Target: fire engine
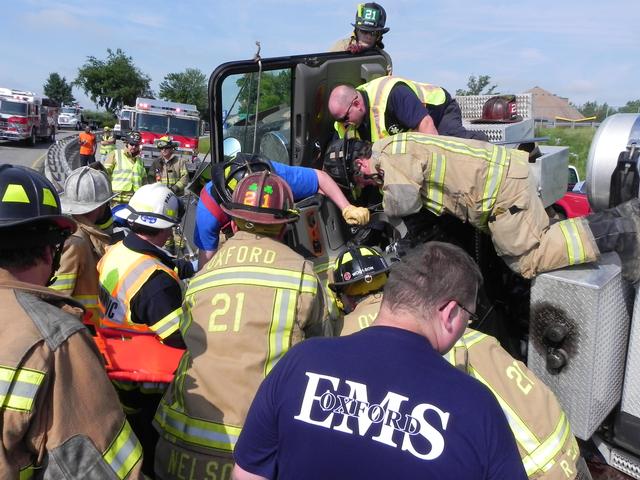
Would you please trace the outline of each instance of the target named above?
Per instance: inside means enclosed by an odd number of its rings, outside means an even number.
[[[26,144],[34,146],[38,139],[46,139],[52,142],[55,141],[58,108],[57,104],[48,98],[39,96],[32,92],[0,87],[0,140],[23,140]]]
[[[475,311],[481,320],[473,327],[495,336],[514,357],[522,360],[556,394],[584,451],[599,455],[601,461],[640,480],[640,347],[640,297],[622,278],[618,254],[605,254],[598,262],[543,273],[531,282],[513,273],[496,253],[489,236],[451,217],[386,219],[370,201],[373,220],[368,227],[359,230],[346,227],[336,206],[320,195],[298,202],[301,220],[295,224],[288,240],[293,247],[308,253],[323,280],[338,253],[350,242],[377,245],[396,255],[404,246],[431,240],[450,241],[466,248],[481,268],[485,282]],[[359,85],[386,73],[387,59],[377,51],[354,54],[337,52],[229,62],[216,67],[209,84],[212,163],[225,161],[224,145],[231,139],[243,152],[263,154],[275,162],[322,168],[322,153],[334,135],[332,119],[326,106],[330,90],[339,84]],[[626,175],[626,198],[639,195],[640,114],[617,114],[603,123],[594,137],[588,159],[586,191],[595,212],[620,203],[624,197],[611,179],[616,171]],[[551,207],[567,193],[568,151],[567,147],[539,146],[543,154],[529,165],[538,185],[538,194],[546,207]],[[509,137],[522,138],[533,136],[532,123],[481,127],[493,142],[509,143]],[[261,96],[259,86],[265,77],[287,80],[281,84],[289,90],[275,104],[265,95]],[[459,99],[464,119],[479,117],[484,98]],[[519,96],[518,113],[531,112],[530,98]],[[589,478],[586,471],[578,478]]]
[[[201,129],[201,123],[197,107],[193,105],[138,97],[134,108],[124,107],[123,111],[132,111],[130,123],[132,129],[140,132],[142,139],[141,155],[146,167],[150,166],[154,158],[158,158],[160,154],[155,144],[158,139],[166,135],[170,136],[180,145],[176,149],[177,154],[187,156],[192,162],[197,159],[199,137]]]

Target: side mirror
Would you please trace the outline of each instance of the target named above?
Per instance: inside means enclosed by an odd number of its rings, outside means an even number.
[[[237,154],[241,152],[241,144],[236,138],[232,137],[227,137],[223,142],[223,153],[225,160],[229,159],[233,159]]]

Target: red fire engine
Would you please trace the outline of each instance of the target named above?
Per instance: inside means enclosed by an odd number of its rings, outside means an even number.
[[[191,161],[197,159],[198,147],[198,141],[201,129],[201,123],[197,107],[193,105],[146,98],[137,98],[132,123],[132,129],[140,132],[142,139],[142,147],[141,154],[146,166],[150,165],[153,159],[161,156],[155,144],[158,139],[166,135],[171,136],[179,145],[176,150],[178,154],[188,156]]]
[[[55,141],[56,127],[58,112],[58,105],[48,98],[39,96],[32,92],[0,87],[0,140],[22,140],[30,145],[34,145],[38,139],[47,139],[51,142]]]

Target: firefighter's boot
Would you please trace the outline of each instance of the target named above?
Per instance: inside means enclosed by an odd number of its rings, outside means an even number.
[[[628,216],[622,216],[594,214],[587,217],[588,224],[600,252],[606,252],[613,251],[617,252],[621,260],[622,266],[622,276],[628,281],[635,284],[640,280],[640,218],[638,215]]]

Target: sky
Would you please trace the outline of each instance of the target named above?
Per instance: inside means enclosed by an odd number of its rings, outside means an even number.
[[[389,31],[384,37],[385,48],[393,60],[394,74],[413,80],[441,85],[454,94],[458,88],[465,89],[470,76],[489,75],[500,93],[519,93],[537,86],[579,105],[591,100],[617,107],[640,98],[640,29],[632,23],[640,17],[640,0],[557,0],[552,2],[523,0],[388,0],[380,3],[386,8]],[[351,34],[357,2],[333,0],[237,0],[233,1],[159,0],[150,1],[4,0],[0,24],[3,40],[0,52],[0,86],[42,92],[44,83],[51,72],[57,72],[69,81],[74,80],[79,68],[90,55],[104,60],[107,48],[121,48],[131,57],[138,68],[151,77],[154,92],[166,74],[197,67],[208,77],[220,63],[253,58],[259,40],[263,58],[325,51],[337,40]],[[96,108],[80,89],[74,88],[74,96],[87,108]]]

